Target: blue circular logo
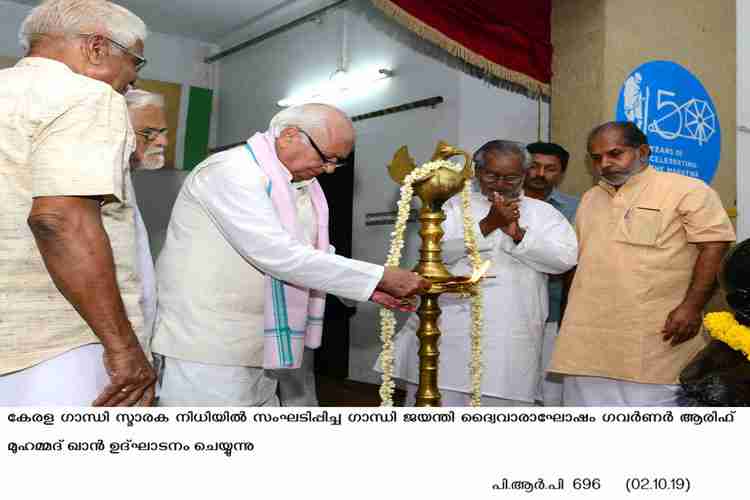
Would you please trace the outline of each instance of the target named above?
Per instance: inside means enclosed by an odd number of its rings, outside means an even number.
[[[701,179],[707,183],[711,182],[717,168],[721,152],[721,133],[718,114],[711,98],[699,80],[681,65],[668,61],[652,61],[639,66],[626,79],[620,91],[616,112],[617,121],[632,121],[647,135],[651,148],[650,162],[657,170],[676,173]]]

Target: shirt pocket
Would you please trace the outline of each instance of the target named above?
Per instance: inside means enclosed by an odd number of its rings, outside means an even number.
[[[627,210],[616,236],[616,240],[626,242],[634,245],[647,246],[656,246],[661,232],[662,218],[662,211],[656,207],[641,206],[633,206]]]

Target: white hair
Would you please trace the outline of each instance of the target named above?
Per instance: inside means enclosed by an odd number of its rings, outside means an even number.
[[[527,149],[525,144],[520,142],[505,140],[493,140],[484,144],[480,149],[476,151],[473,157],[475,167],[478,171],[486,166],[486,154],[517,156],[521,161],[524,172],[530,168],[532,161],[531,156]]]
[[[139,17],[123,7],[105,0],[47,0],[33,9],[22,23],[19,32],[19,42],[27,52],[37,36],[45,34],[71,36],[88,33],[98,33],[108,36],[117,42],[127,47],[133,46],[137,40],[144,41],[148,34],[146,25]]]
[[[299,128],[308,133],[318,131],[327,134],[327,123],[331,116],[331,112],[336,109],[327,105],[315,104],[303,104],[284,109],[278,113],[270,120],[269,129],[274,137],[279,137],[282,131],[287,128]],[[352,122],[342,113],[350,123]]]
[[[125,99],[129,110],[133,110],[149,106],[156,106],[161,108],[165,108],[165,99],[161,94],[153,93],[138,89],[130,89],[125,95]]]

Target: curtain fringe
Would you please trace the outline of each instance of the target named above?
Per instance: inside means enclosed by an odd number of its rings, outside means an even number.
[[[550,85],[539,81],[525,74],[509,69],[482,56],[451,39],[407,12],[389,0],[370,0],[376,7],[405,27],[419,36],[442,48],[451,54],[484,71],[497,77],[520,85],[527,89],[531,94],[540,95],[550,96]]]

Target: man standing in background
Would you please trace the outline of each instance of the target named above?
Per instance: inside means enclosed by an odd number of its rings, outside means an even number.
[[[569,159],[569,153],[561,146],[555,143],[538,142],[527,145],[527,150],[531,154],[532,162],[525,179],[524,190],[526,196],[545,201],[562,213],[572,226],[575,222],[575,215],[580,199],[557,190],[564,178]],[[560,406],[562,402],[562,377],[558,374],[546,373],[554,348],[562,315],[562,307],[567,291],[564,286],[564,275],[551,275],[548,282],[549,302],[549,315],[546,321],[543,341],[538,400],[546,406]]]
[[[140,18],[123,8],[105,0],[48,0],[32,10],[21,26],[20,39],[28,54],[13,67],[0,71],[0,196],[4,207],[0,220],[0,393],[0,405],[106,405],[111,406],[148,405],[153,401],[155,376],[137,338],[143,331],[143,320],[139,305],[142,289],[136,266],[135,203],[126,190],[130,156],[135,142],[123,96],[146,61],[142,56],[147,30]]]
[[[163,167],[165,163],[165,150],[168,145],[167,133],[168,131],[165,110],[165,99],[160,95],[133,88],[125,96],[131,122],[136,138],[136,147],[130,159],[131,170],[155,170]],[[152,337],[157,305],[156,283],[153,259],[150,249],[148,233],[137,200],[131,176],[127,176],[127,190],[134,203],[134,217],[136,229],[138,273],[142,281],[143,291],[140,303],[144,318],[144,334],[141,340],[144,351],[150,352],[149,345]]]

